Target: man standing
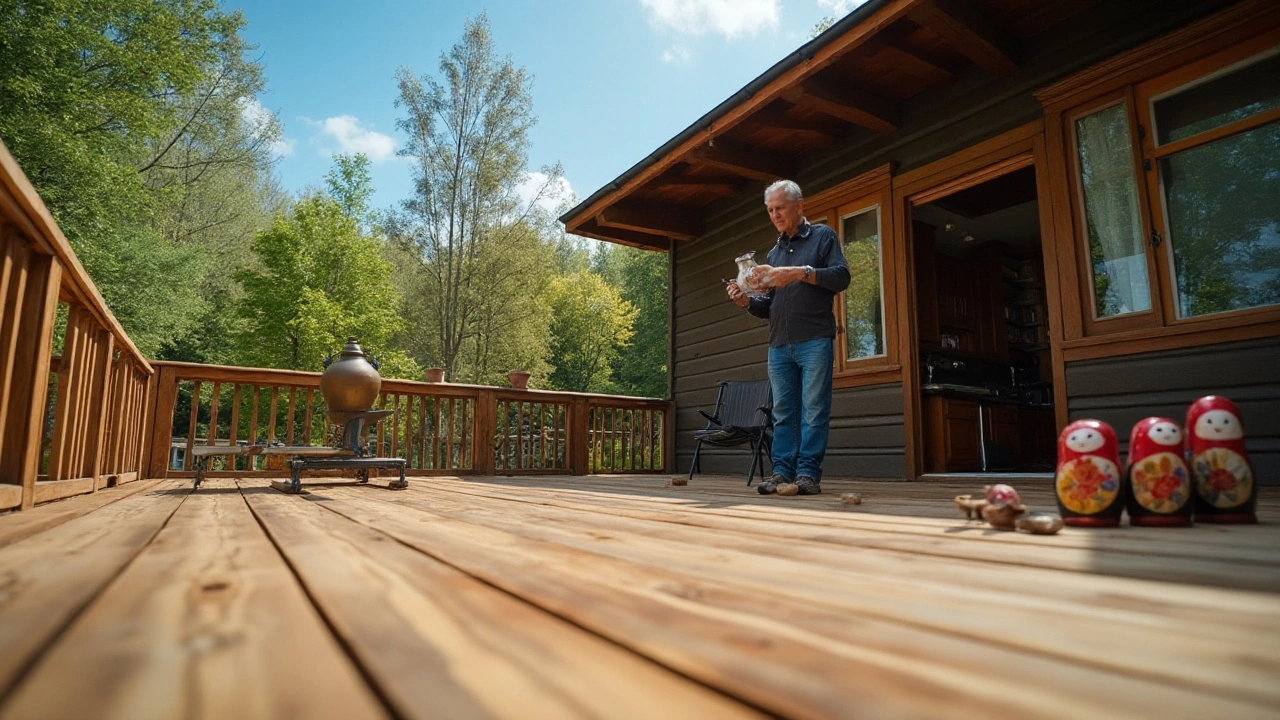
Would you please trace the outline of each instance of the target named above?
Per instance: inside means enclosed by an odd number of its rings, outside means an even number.
[[[734,283],[727,284],[729,299],[755,316],[769,320],[768,370],[773,394],[774,438],[772,448],[773,475],[756,488],[761,495],[777,492],[780,485],[794,483],[800,495],[820,494],[821,467],[828,440],[831,403],[834,342],[836,330],[832,299],[850,284],[850,274],[836,233],[826,225],[811,225],[803,215],[802,189],[792,180],[779,180],[765,190],[765,203],[771,220],[780,234],[775,247],[768,253],[768,263],[753,270],[758,285],[771,288],[763,297],[750,298]]]

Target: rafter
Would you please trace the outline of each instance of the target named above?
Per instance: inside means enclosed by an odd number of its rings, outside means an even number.
[[[726,139],[716,138],[713,146],[705,146],[694,151],[686,158],[688,162],[715,167],[754,180],[771,181],[792,176],[795,172],[795,161],[788,155],[767,149],[753,148]]]
[[[812,79],[787,92],[787,99],[805,105],[830,116],[865,127],[882,134],[891,133],[898,128],[898,112],[895,104],[872,93],[847,89],[831,82]]]
[[[640,248],[665,251],[670,249],[672,242],[670,238],[622,229],[612,228],[604,228],[597,225],[592,218],[568,230],[573,234],[628,246]]]
[[[723,196],[733,195],[737,193],[741,187],[740,183],[721,180],[714,180],[682,175],[680,176],[666,176],[656,179],[648,186],[655,189],[676,188],[683,188],[694,189],[700,192]]]
[[[964,55],[981,68],[995,75],[1008,75],[1018,70],[1016,44],[1004,30],[989,21],[967,4],[950,0],[933,0],[916,9],[911,16],[914,21],[931,29],[956,51]]]
[[[596,224],[602,227],[624,230],[685,240],[692,240],[701,233],[701,218],[697,211],[667,204],[655,204],[629,200],[625,200],[601,210],[596,216]]]
[[[912,45],[904,39],[885,31],[867,41],[865,46],[870,53],[882,55],[905,73],[926,80],[944,80],[955,76],[955,71],[942,62],[933,58],[926,52]]]
[[[766,128],[784,131],[819,143],[831,143],[840,138],[843,133],[840,129],[815,125],[787,117],[786,113],[789,106],[775,104],[752,116],[751,120],[755,125]]]

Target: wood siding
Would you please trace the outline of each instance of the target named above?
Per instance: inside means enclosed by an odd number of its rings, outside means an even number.
[[[1069,396],[1068,404],[1070,419],[1095,418],[1112,424],[1124,447],[1133,424],[1147,416],[1165,416],[1182,422],[1189,404],[1207,393],[1227,396],[1240,406],[1246,431],[1246,441],[1259,483],[1280,486],[1280,338],[1266,339],[1070,363],[1066,364],[1066,380]]]
[[[1025,46],[1020,71],[1000,78],[976,70],[937,92],[927,93],[904,104],[902,129],[887,136],[855,129],[839,145],[804,155],[796,179],[810,196],[890,162],[896,174],[919,167],[1042,117],[1042,109],[1032,92],[1110,56],[1168,32],[1231,3],[1225,2],[1145,2],[1099,3]],[[735,275],[733,257],[753,249],[761,259],[774,242],[775,233],[762,208],[762,181],[749,192],[713,204],[703,218],[704,234],[692,242],[672,244],[672,393],[677,409],[677,467],[687,469],[695,446],[690,432],[706,425],[696,410],[712,406],[718,381],[766,378],[767,325],[727,302],[721,280]],[[826,474],[868,477],[902,477],[905,469],[902,385],[895,383],[836,391]],[[703,472],[747,472],[747,451],[703,451]],[[886,307],[886,323],[895,322],[895,307]]]

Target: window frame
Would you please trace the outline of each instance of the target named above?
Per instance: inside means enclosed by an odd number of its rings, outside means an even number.
[[[1253,32],[1238,26],[1202,43],[1183,46],[1158,58],[1159,62],[1139,60],[1143,47],[1107,61],[1116,69],[1112,82],[1086,82],[1086,73],[1038,93],[1046,111],[1046,121],[1057,127],[1063,187],[1071,227],[1070,238],[1078,299],[1079,334],[1064,337],[1065,354],[1083,359],[1111,354],[1084,349],[1096,343],[1113,343],[1129,338],[1154,348],[1153,338],[1176,335],[1182,338],[1169,347],[1195,342],[1187,333],[1272,324],[1280,321],[1280,304],[1181,318],[1177,314],[1176,284],[1163,190],[1159,175],[1159,158],[1280,120],[1280,110],[1270,110],[1157,147],[1153,103],[1176,92],[1196,86],[1280,50],[1280,26]],[[1152,310],[1102,318],[1096,317],[1092,264],[1088,243],[1075,120],[1124,102],[1129,126],[1141,221],[1144,234]],[[1151,245],[1153,231],[1160,237],[1159,245]],[[1174,36],[1156,42],[1172,45]],[[1236,334],[1246,337],[1257,333],[1245,331]]]
[[[833,385],[840,388],[900,381],[899,336],[897,313],[899,278],[899,250],[894,225],[891,185],[891,166],[886,164],[805,199],[805,214],[811,221],[826,224],[836,232],[843,253],[843,219],[875,207],[878,212],[882,322],[884,354],[853,359],[847,358],[845,292],[838,293],[833,301],[837,330],[834,352]]]
[[[1267,33],[1248,42],[1223,50],[1197,61],[1137,84],[1133,88],[1135,108],[1139,123],[1146,128],[1142,138],[1141,159],[1137,165],[1147,188],[1147,215],[1154,231],[1163,239],[1154,254],[1162,288],[1159,298],[1166,326],[1192,326],[1224,320],[1257,316],[1268,319],[1280,317],[1280,303],[1186,317],[1179,317],[1178,307],[1176,270],[1173,254],[1173,242],[1170,238],[1168,208],[1159,169],[1161,159],[1260,127],[1280,122],[1280,108],[1258,113],[1164,145],[1156,145],[1155,103],[1166,97],[1211,81],[1235,70],[1280,54],[1280,47],[1273,33]]]

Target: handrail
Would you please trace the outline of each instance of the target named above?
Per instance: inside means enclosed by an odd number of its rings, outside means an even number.
[[[0,308],[0,448],[0,509],[23,507],[139,478],[143,466],[151,381],[154,371],[116,320],[43,202],[6,147],[0,142]],[[52,356],[55,321],[60,303],[66,306],[66,329],[61,357],[54,367]]]
[[[412,474],[584,474],[592,472],[665,472],[671,465],[673,404],[665,400],[573,392],[383,379],[377,408],[393,410],[392,415],[379,423],[370,442],[377,454],[406,458]],[[194,474],[193,451],[197,445],[230,446],[237,443],[280,442],[293,446],[329,443],[335,429],[327,425],[319,389],[320,373],[157,361],[156,405],[148,472],[151,477],[182,477]],[[268,457],[226,455],[216,460],[210,475],[281,475],[282,466],[267,466]]]

